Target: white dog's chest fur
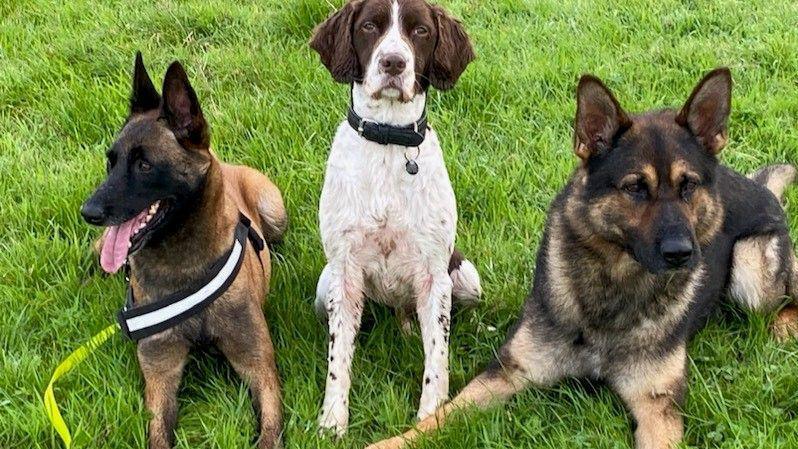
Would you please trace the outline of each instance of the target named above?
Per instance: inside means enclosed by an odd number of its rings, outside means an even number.
[[[456,210],[455,199],[437,137],[430,128],[416,158],[416,148],[405,148],[393,145],[380,145],[362,138],[345,122],[339,126],[328,161],[320,204],[320,224],[322,240],[327,258],[331,261],[345,257],[354,258],[351,265],[363,270],[364,276],[364,294],[373,300],[397,307],[407,305],[413,296],[414,291],[430,272],[445,269],[453,249],[456,226]],[[411,176],[405,169],[405,152],[418,163],[419,173]]]

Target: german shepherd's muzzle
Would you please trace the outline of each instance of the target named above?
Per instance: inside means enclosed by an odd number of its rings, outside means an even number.
[[[789,165],[770,166],[747,178],[719,164],[716,156],[726,144],[731,94],[731,76],[728,69],[716,69],[705,76],[680,110],[664,109],[629,116],[608,89],[596,77],[582,76],[577,91],[574,149],[581,162],[552,204],[537,259],[534,284],[520,317],[492,365],[466,386],[457,397],[403,436],[379,442],[370,448],[395,448],[440,425],[451,410],[473,404],[484,407],[496,400],[504,400],[528,385],[549,386],[569,377],[589,377],[605,381],[625,402],[637,422],[635,437],[637,449],[668,449],[683,438],[683,421],[679,409],[687,389],[687,342],[703,325],[723,293],[756,311],[776,311],[789,296],[789,304],[778,313],[773,329],[779,338],[798,335],[798,270],[779,198],[797,171]]]

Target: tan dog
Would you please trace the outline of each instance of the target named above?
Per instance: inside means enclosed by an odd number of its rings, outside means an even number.
[[[221,163],[209,149],[209,132],[196,96],[181,65],[174,61],[165,75],[162,98],[154,87],[138,54],[136,59],[130,114],[117,139],[108,152],[108,177],[82,207],[81,213],[89,223],[107,227],[101,243],[101,264],[106,271],[115,272],[129,263],[132,303],[128,310],[145,310],[163,298],[187,290],[205,277],[239,245],[237,271],[231,271],[229,285],[203,309],[174,325],[138,340],[138,357],[145,384],[145,403],[152,416],[149,426],[149,447],[153,449],[169,448],[173,443],[177,409],[176,394],[191,347],[209,345],[218,347],[242,378],[249,382],[260,428],[259,448],[271,448],[279,445],[281,428],[280,388],[272,344],[262,308],[269,287],[270,269],[269,249],[256,236],[263,236],[268,243],[278,241],[286,227],[286,214],[280,192],[263,174],[251,168]],[[251,221],[251,239],[233,237],[244,221]]]

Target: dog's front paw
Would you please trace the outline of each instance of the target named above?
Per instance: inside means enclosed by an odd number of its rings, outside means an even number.
[[[441,406],[446,403],[447,399],[447,394],[433,395],[422,395],[422,399],[417,413],[417,420],[421,421],[427,417],[434,414],[437,409]]]
[[[328,409],[324,409],[319,419],[319,432],[322,436],[329,435],[333,435],[338,438],[340,438],[344,436],[347,430],[348,424],[348,410],[344,407],[333,407]]]
[[[772,333],[777,340],[781,342],[787,342],[798,337],[798,306],[791,304],[783,308],[777,315],[771,326]]]

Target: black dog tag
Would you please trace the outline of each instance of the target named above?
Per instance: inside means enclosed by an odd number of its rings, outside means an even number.
[[[406,163],[405,167],[407,172],[411,175],[416,175],[418,172],[419,168],[417,163],[413,160],[408,160]]]

